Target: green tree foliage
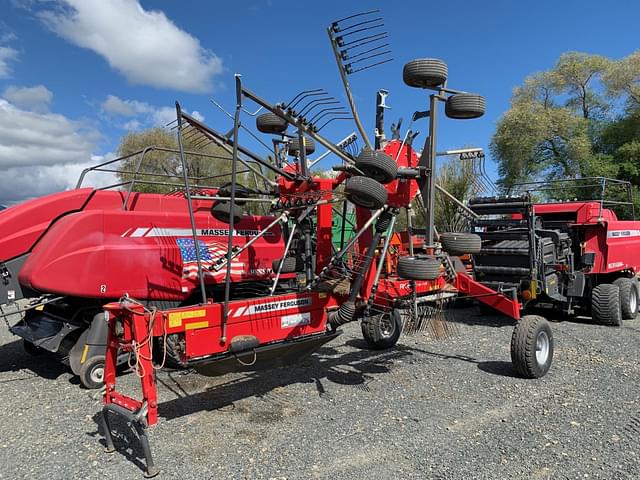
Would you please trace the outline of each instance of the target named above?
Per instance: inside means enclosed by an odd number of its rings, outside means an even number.
[[[492,154],[498,165],[499,181],[503,188],[522,181],[606,176],[628,180],[640,186],[640,50],[615,61],[601,56],[577,52],[568,52],[562,55],[551,70],[534,74],[525,79],[524,85],[514,88],[510,107],[498,122],[490,147]]]
[[[174,133],[162,128],[154,128],[139,132],[131,132],[124,136],[117,150],[118,156],[132,155],[120,163],[118,177],[123,182],[128,182],[135,178],[135,190],[142,192],[155,192],[166,193],[174,190],[182,185],[182,168],[179,154],[173,151],[150,150],[146,152],[143,160],[140,152],[150,146],[174,150],[178,150],[177,137]],[[202,148],[196,148],[197,143],[202,137],[197,137],[184,139],[184,149],[188,152],[195,151],[199,154],[186,154],[187,171],[191,184],[216,186],[228,181],[230,177],[224,174],[231,171],[230,155],[222,148],[212,144]],[[159,183],[169,183],[172,185],[163,185]],[[209,157],[202,154],[216,156]]]

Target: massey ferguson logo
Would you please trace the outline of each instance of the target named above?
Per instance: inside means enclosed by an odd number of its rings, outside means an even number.
[[[237,317],[247,315],[285,310],[295,308],[311,306],[312,302],[312,297],[304,297],[300,298],[264,303],[251,305],[247,307],[240,307],[230,316]]]

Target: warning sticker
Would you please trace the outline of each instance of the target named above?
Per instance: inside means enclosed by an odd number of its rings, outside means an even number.
[[[169,313],[169,328],[173,328],[181,326],[183,320],[187,319],[203,317],[205,316],[205,309],[200,309],[196,310],[177,312]]]
[[[281,319],[281,328],[284,329],[291,328],[297,326],[307,325],[310,323],[310,319],[311,315],[309,311],[305,313],[301,313],[284,316]]]

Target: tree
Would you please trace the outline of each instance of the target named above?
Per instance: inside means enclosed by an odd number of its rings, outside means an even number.
[[[615,97],[626,96],[627,107],[632,110],[636,109],[640,107],[640,50],[632,53],[628,56],[612,64],[608,70],[603,76],[603,81],[609,95]]]
[[[117,150],[119,156],[133,155],[120,163],[118,178],[123,182],[128,182],[135,179],[135,190],[143,192],[156,192],[165,193],[179,188],[182,183],[182,168],[179,154],[175,152],[178,148],[177,139],[175,134],[163,128],[154,128],[139,132],[131,132],[124,136]],[[211,144],[203,148],[196,149],[197,144],[201,137],[184,139],[184,149],[188,152],[197,150],[200,155],[187,154],[185,159],[190,182],[194,184],[216,186],[229,181],[230,163],[231,155],[219,146]],[[141,154],[132,155],[152,146],[167,149],[174,151],[151,150],[145,153],[143,160]],[[172,185],[162,185],[167,182]],[[215,156],[209,157],[202,154]]]

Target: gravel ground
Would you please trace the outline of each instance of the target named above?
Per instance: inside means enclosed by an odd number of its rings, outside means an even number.
[[[640,478],[640,366],[639,362],[640,320],[629,321],[620,329],[568,321],[553,324],[556,346],[554,365],[545,379],[527,380],[513,377],[509,361],[510,321],[480,316],[474,307],[454,311],[458,334],[445,340],[434,340],[423,334],[402,337],[397,348],[382,352],[365,349],[357,324],[348,325],[343,335],[319,350],[313,357],[295,367],[256,374],[205,378],[192,373],[164,371],[159,374],[160,422],[150,430],[150,441],[163,478],[200,479],[505,479]],[[142,478],[139,452],[133,440],[111,456],[104,453],[96,422],[101,403],[81,388],[66,368],[42,357],[30,357],[4,327],[0,332],[0,478],[58,479],[81,478]],[[122,376],[123,390],[137,393],[135,375]]]

